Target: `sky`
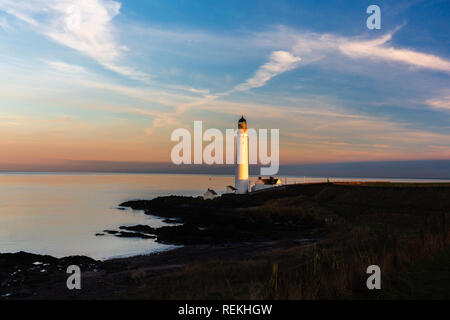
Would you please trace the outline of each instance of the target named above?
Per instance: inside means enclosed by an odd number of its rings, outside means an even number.
[[[243,114],[252,128],[280,128],[280,164],[294,164],[410,160],[450,160],[450,1],[265,1],[194,1],[30,0],[26,1],[0,0],[0,170],[69,167],[75,163],[170,162],[170,152],[175,143],[170,140],[171,133],[179,127],[193,131],[193,120],[202,120],[204,128],[233,129]],[[381,8],[381,29],[368,29],[366,8],[373,3]]]

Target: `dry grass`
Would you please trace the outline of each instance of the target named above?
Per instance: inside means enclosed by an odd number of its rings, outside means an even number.
[[[136,270],[138,271],[133,272],[129,277],[132,282],[135,283],[140,284],[138,283],[143,283],[147,277],[147,273],[145,271],[141,270]]]
[[[449,250],[450,239],[449,226],[450,211],[424,211],[421,207],[393,208],[368,206],[363,208],[357,200],[350,200],[346,203],[322,202],[300,196],[272,200],[258,208],[250,209],[242,213],[257,218],[263,218],[281,223],[306,225],[317,231],[317,235],[325,235],[315,244],[274,251],[256,259],[231,261],[212,261],[187,265],[183,270],[158,277],[135,277],[139,280],[140,288],[131,291],[128,297],[154,299],[377,299],[397,297],[400,295],[397,287],[399,283],[404,287],[405,283],[399,280],[399,275],[421,264],[426,272],[427,262],[442,255],[447,263],[450,257]],[[366,269],[371,264],[379,265],[382,272],[382,290],[366,290]],[[403,290],[401,297],[414,298],[414,291]],[[419,284],[427,279],[415,279]]]

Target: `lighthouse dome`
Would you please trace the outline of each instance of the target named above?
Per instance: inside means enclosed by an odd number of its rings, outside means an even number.
[[[244,117],[242,116],[238,123],[238,127],[239,129],[243,129],[246,130],[247,128],[247,123]]]

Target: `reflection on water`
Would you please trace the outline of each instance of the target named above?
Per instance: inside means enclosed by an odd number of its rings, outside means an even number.
[[[94,234],[105,229],[116,229],[122,225],[146,224],[156,227],[163,225],[162,219],[146,215],[142,212],[117,210],[117,205],[123,201],[140,198],[149,199],[162,195],[199,195],[208,187],[220,189],[233,182],[233,177],[211,177],[203,175],[121,174],[0,174],[0,252],[11,252],[24,251],[43,254],[48,254],[59,257],[78,254],[100,259],[128,255],[136,255],[172,247],[160,244],[151,239],[140,239],[118,238],[110,235],[100,236]]]
[[[200,195],[209,187],[219,192],[224,190],[226,186],[234,184],[234,177],[228,176],[149,174],[51,174],[5,173],[0,175],[0,252],[16,252],[21,250],[34,253],[47,254],[59,257],[78,254],[100,259],[129,255],[136,255],[171,248],[171,246],[159,244],[151,239],[140,239],[118,238],[110,235],[100,236],[94,234],[105,229],[116,229],[122,225],[146,224],[156,227],[164,225],[162,219],[129,210],[123,211],[116,208],[119,203],[132,199],[149,199],[163,195]],[[322,182],[327,178],[289,177],[287,183]],[[369,180],[427,182],[423,180],[415,180],[334,178],[330,181]]]

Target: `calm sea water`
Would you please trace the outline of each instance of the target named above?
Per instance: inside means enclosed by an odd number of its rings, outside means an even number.
[[[1,173],[0,178],[0,253],[23,251],[60,257],[71,255],[84,255],[99,259],[135,255],[170,249],[174,247],[157,243],[151,239],[118,238],[111,235],[95,236],[96,233],[106,229],[116,229],[122,225],[146,224],[156,228],[165,225],[162,218],[145,215],[142,211],[122,210],[117,209],[118,204],[129,199],[150,199],[163,195],[200,195],[209,187],[219,192],[225,190],[225,186],[234,184],[234,177],[228,176],[149,174],[59,174]],[[366,180],[401,181],[426,181],[420,180],[339,178],[339,180]],[[287,183],[303,183],[305,178],[289,177]],[[306,182],[324,181],[324,178],[306,178]]]

